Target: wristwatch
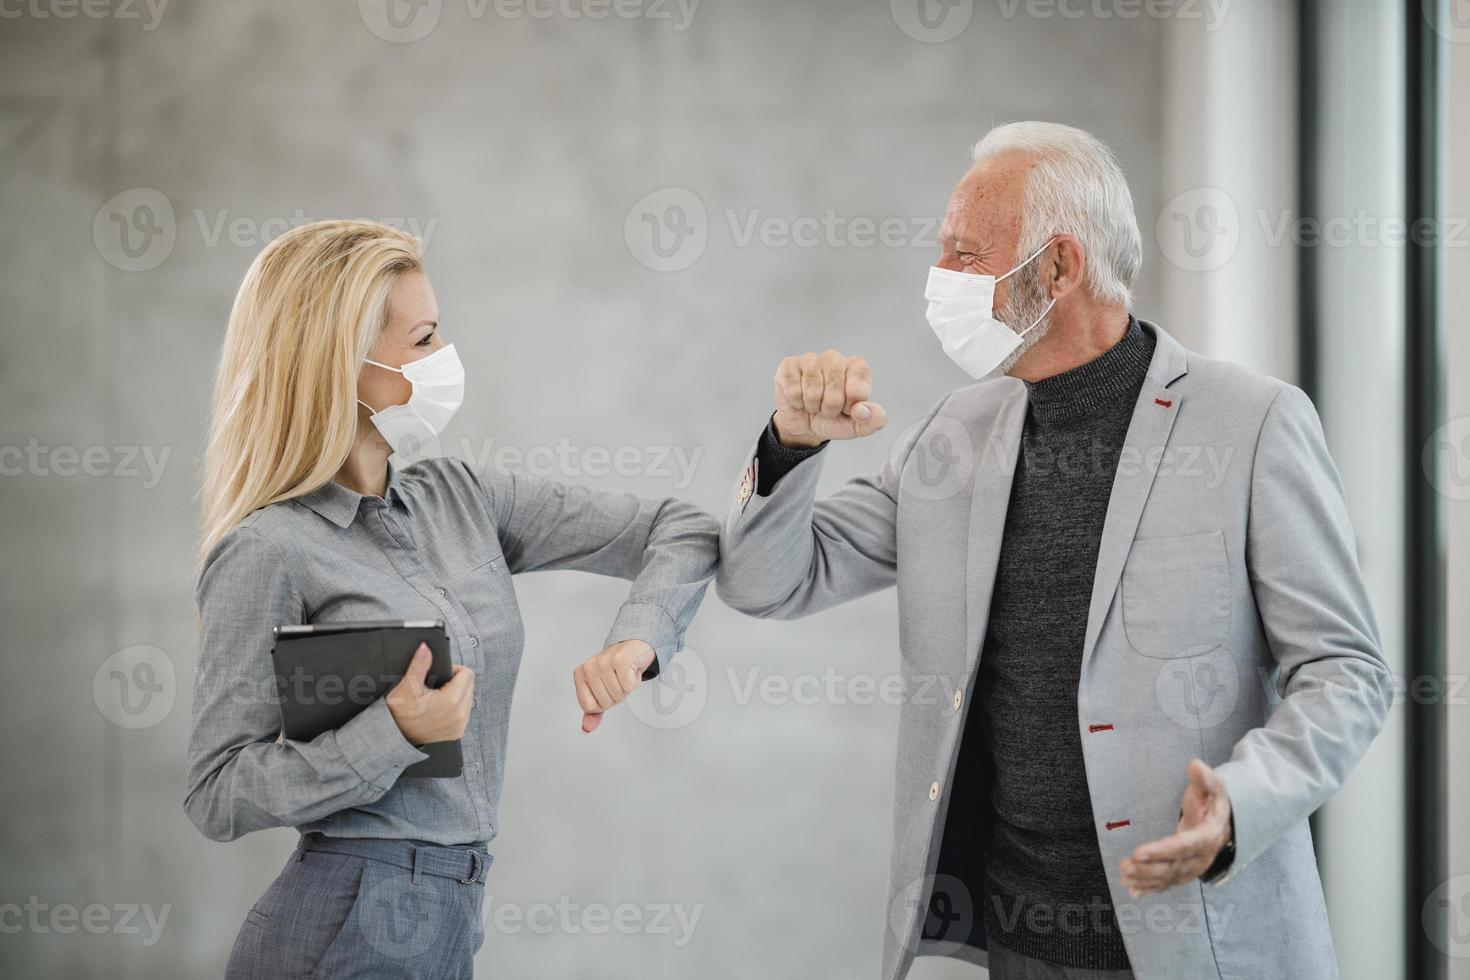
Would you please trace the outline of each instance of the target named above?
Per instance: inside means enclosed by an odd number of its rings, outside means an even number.
[[[1211,865],[1201,874],[1200,879],[1204,884],[1215,885],[1224,883],[1230,876],[1236,851],[1235,831],[1232,812],[1230,819],[1230,835],[1227,841],[1220,849]]]

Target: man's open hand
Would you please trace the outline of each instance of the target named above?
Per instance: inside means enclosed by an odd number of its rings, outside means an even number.
[[[1221,849],[1229,842],[1232,831],[1231,807],[1224,783],[1216,771],[1198,758],[1189,763],[1189,783],[1182,800],[1182,814],[1175,834],[1139,846],[1120,866],[1122,881],[1133,897],[1146,896],[1195,879],[1208,870]]]

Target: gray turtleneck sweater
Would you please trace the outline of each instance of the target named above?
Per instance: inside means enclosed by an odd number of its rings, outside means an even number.
[[[1118,970],[1129,965],[1114,919],[1108,884],[1098,846],[1079,733],[1077,699],[1081,659],[1098,551],[1118,458],[1154,347],[1154,338],[1132,318],[1123,339],[1093,362],[1028,385],[1028,411],[1011,492],[976,687],[977,709],[967,717],[980,758],[963,761],[988,767],[992,824],[984,846],[986,931],[992,940],[1025,955],[1071,967]]]

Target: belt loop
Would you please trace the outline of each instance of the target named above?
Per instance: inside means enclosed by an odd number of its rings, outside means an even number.
[[[304,860],[307,841],[304,835],[299,838],[295,852],[292,859],[298,863]]]
[[[411,880],[412,884],[416,886],[420,883],[422,858],[424,852],[422,848],[415,846],[413,850]]]

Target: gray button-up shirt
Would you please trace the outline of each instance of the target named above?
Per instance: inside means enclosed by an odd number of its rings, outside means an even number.
[[[673,656],[714,572],[719,545],[716,519],[686,503],[595,491],[441,458],[390,471],[385,497],[362,496],[332,481],[303,497],[260,508],[224,537],[208,556],[196,590],[201,626],[185,809],[205,836],[226,841],[258,829],[285,825],[335,836],[410,838],[448,845],[489,841],[496,833],[510,706],[524,641],[512,574],[543,569],[578,569],[634,580],[629,598],[618,612],[606,644],[637,638],[653,646],[660,666]],[[464,769],[460,778],[397,778],[424,754],[403,738],[384,701],[378,700],[340,728],[306,743],[282,739],[271,647],[273,626],[286,623],[443,619],[455,661],[475,670],[476,701],[462,742]]]

